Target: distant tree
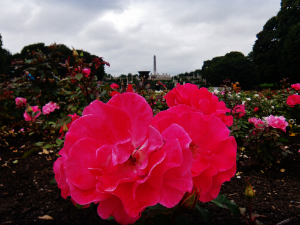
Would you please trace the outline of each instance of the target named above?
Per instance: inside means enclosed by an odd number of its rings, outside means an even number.
[[[253,47],[253,60],[258,77],[259,83],[278,83],[284,77],[289,77],[291,82],[299,82],[299,72],[300,68],[299,59],[300,43],[299,39],[300,35],[300,0],[282,0],[280,10],[277,15],[269,19],[264,26],[262,31],[257,34],[257,39]]]
[[[233,82],[239,82],[243,89],[252,89],[257,84],[256,79],[256,75],[254,69],[254,63],[242,54],[244,53],[232,51],[234,52],[227,53],[225,56],[220,56],[216,57],[211,60],[204,61],[202,69],[202,74],[203,78],[206,78],[207,82],[214,86],[220,86],[223,82],[223,80],[228,78]]]
[[[2,37],[0,33],[0,74],[5,74],[6,70],[5,72],[5,64],[6,58],[4,54],[4,52],[2,47],[3,43],[2,42]]]

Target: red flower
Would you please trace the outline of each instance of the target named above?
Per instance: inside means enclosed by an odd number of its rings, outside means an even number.
[[[300,96],[295,94],[291,95],[287,98],[287,105],[291,106],[290,107],[294,108],[295,105],[300,104]]]
[[[257,107],[256,107],[254,108],[254,112],[256,112],[260,109]]]

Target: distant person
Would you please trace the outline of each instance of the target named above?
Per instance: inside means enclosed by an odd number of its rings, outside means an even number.
[[[36,79],[28,72],[30,71],[25,71],[25,74],[28,80],[30,81],[34,81]]]

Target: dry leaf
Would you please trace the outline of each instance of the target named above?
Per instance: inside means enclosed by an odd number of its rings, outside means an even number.
[[[53,220],[53,218],[52,217],[48,215],[43,215],[45,216],[39,217],[39,219],[46,220]]]
[[[13,152],[18,152],[18,150],[14,150]]]
[[[45,154],[49,154],[49,151],[45,149],[43,149],[43,153]]]
[[[285,169],[281,169],[280,172],[285,172]]]

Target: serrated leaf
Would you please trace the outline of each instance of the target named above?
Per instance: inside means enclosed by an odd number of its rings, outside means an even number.
[[[55,179],[54,177],[50,182],[50,185],[58,184],[57,183]]]
[[[197,203],[196,208],[200,213],[200,216],[206,223],[211,224],[212,222],[210,214],[208,210],[201,208]]]
[[[63,144],[64,142],[64,140],[58,139],[56,139],[56,144],[59,146]]]
[[[278,141],[283,142],[289,142],[288,139],[284,138],[285,137],[280,137],[278,140]]]
[[[54,144],[45,144],[47,145],[43,146],[43,149],[47,149],[52,147],[56,145]]]
[[[39,148],[36,147],[32,149],[31,150],[24,153],[22,157],[22,158],[26,158],[27,156],[31,154],[35,151],[39,149]]]
[[[44,142],[38,142],[33,145],[37,146],[43,146],[44,144]]]
[[[64,122],[67,124],[71,122],[72,120],[73,119],[69,116],[67,116],[57,121],[56,126],[56,128],[59,128],[63,126]]]
[[[79,73],[75,75],[75,78],[79,81],[82,79],[83,75],[84,74]]]
[[[219,194],[217,198],[211,201],[212,202],[222,208],[224,208],[228,209],[232,212],[233,216],[237,216],[240,215],[240,211],[238,205],[232,202],[228,199],[227,198],[225,195]]]

